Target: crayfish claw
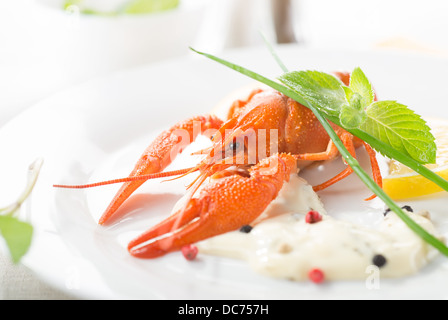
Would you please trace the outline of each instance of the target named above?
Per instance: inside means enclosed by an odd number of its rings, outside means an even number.
[[[249,170],[249,177],[238,174],[234,174],[215,179],[201,190],[197,198],[190,199],[185,207],[181,209],[164,221],[147,231],[129,244],[128,249],[133,256],[147,259],[159,257],[167,253],[180,250],[183,246],[195,243],[217,235],[236,230],[254,221],[277,196],[285,181],[289,179],[290,174],[296,169],[296,158],[288,154],[276,154],[263,160]]]

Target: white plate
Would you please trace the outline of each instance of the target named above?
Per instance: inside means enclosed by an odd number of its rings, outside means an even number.
[[[380,289],[370,290],[363,281],[336,282],[320,286],[266,278],[251,272],[244,263],[222,258],[202,256],[197,261],[188,262],[179,254],[171,254],[157,260],[141,260],[130,257],[125,248],[128,238],[166,216],[183,191],[184,180],[174,183],[147,182],[126,209],[133,212],[123,222],[100,228],[95,222],[119,186],[115,185],[87,190],[54,190],[53,183],[80,183],[126,176],[145,147],[156,133],[177,121],[192,115],[206,113],[230,92],[253,81],[202,57],[193,57],[128,71],[89,82],[51,97],[20,115],[0,131],[0,147],[3,155],[0,160],[1,194],[10,200],[23,188],[26,166],[37,157],[43,157],[45,162],[40,178],[25,213],[29,215],[36,230],[32,248],[22,262],[49,284],[80,298],[121,299],[247,299],[406,298],[447,298],[448,270],[446,259],[441,258],[416,276],[393,280],[381,279]],[[385,53],[309,51],[293,47],[281,47],[280,54],[290,69],[349,70],[360,65],[375,85],[381,99],[397,99],[424,115],[448,118],[446,96],[448,65],[445,60]],[[366,203],[361,200],[369,193],[354,176],[321,194],[330,215],[356,210],[362,213],[383,206],[377,201]],[[281,72],[265,48],[225,53],[226,58],[273,78]],[[431,210],[441,231],[447,233],[448,220],[442,216],[447,197],[411,202],[417,209],[427,208]]]

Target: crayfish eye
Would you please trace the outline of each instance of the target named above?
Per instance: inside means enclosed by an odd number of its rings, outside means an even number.
[[[237,151],[239,149],[240,145],[240,143],[238,142],[231,142],[230,144],[229,142],[228,149],[232,151]]]

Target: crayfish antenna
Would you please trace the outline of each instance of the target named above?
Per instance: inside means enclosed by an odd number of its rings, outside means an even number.
[[[56,188],[77,189],[83,189],[96,187],[126,182],[141,181],[146,181],[152,179],[162,178],[174,176],[180,176],[173,179],[172,180],[183,177],[190,173],[197,171],[198,170],[198,167],[189,168],[171,171],[142,175],[116,179],[89,184],[79,185],[64,185],[56,184],[52,186]]]

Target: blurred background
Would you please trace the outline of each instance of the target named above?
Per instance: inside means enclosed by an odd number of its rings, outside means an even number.
[[[188,55],[188,45],[213,53],[236,48],[263,45],[258,31],[263,32],[272,43],[296,43],[302,47],[357,50],[402,50],[446,56],[448,51],[448,0],[378,0],[374,1],[344,0],[114,0],[1,0],[0,8],[0,126],[17,113],[49,95],[75,84],[122,69]]]

